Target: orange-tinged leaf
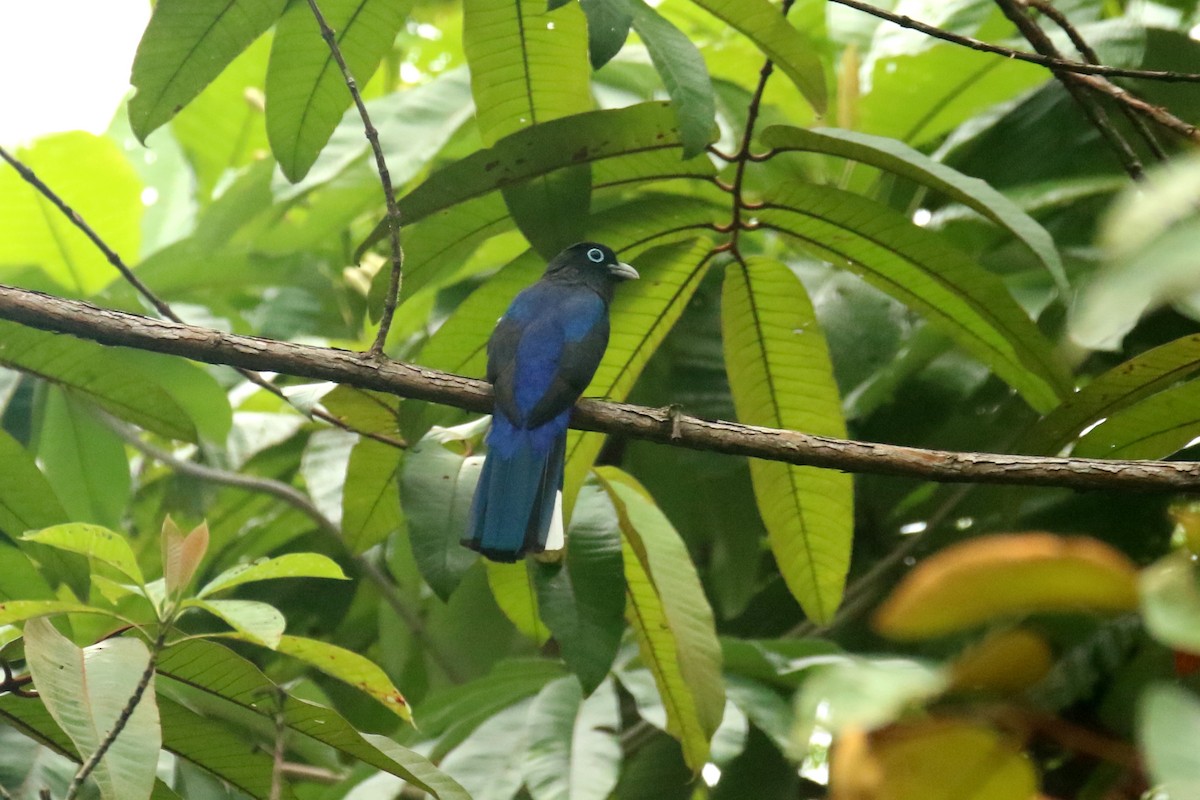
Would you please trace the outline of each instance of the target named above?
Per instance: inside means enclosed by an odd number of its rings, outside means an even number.
[[[1047,533],[1023,533],[981,537],[947,548],[915,567],[876,612],[873,625],[880,634],[897,639],[924,639],[966,629],[994,620],[1033,613],[1074,611],[1121,612],[1138,607],[1136,567],[1122,553],[1099,541],[1081,537],[1062,537]]]
[[[991,729],[978,724],[956,721],[926,720],[917,723],[890,727],[866,736],[859,730],[839,737],[835,745],[831,767],[830,796],[833,800],[1031,800],[1038,797],[1037,777],[1031,762],[1014,742]]]
[[[950,666],[951,690],[985,691],[1006,694],[1022,692],[1035,684],[1047,674],[1053,663],[1053,652],[1044,638],[1027,629],[1014,628],[994,632],[961,654]]]
[[[206,552],[209,540],[209,534],[206,522],[202,523],[185,536],[168,515],[164,521],[161,539],[163,574],[168,592],[174,592],[185,587],[190,582]]]

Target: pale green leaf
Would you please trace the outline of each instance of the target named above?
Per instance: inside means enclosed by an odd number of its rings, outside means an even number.
[[[727,266],[722,301],[722,328],[726,369],[739,421],[746,423],[845,439],[846,429],[828,350],[810,299],[798,278],[782,263],[758,258]],[[756,499],[780,573],[811,620],[828,623],[838,605],[849,566],[853,528],[853,484],[850,474],[753,459],[749,463]]]
[[[451,428],[435,427],[407,452],[403,463],[400,488],[400,498],[408,524],[409,540],[418,570],[434,592],[443,600],[448,599],[466,571],[477,559],[477,555],[459,544],[466,531],[470,504],[484,457],[473,452],[486,430],[486,420]]]
[[[776,125],[764,129],[759,138],[763,144],[777,151],[794,150],[826,154],[854,160],[911,180],[936,191],[976,211],[1017,238],[1043,263],[1061,292],[1067,291],[1067,281],[1060,256],[1050,234],[1015,203],[983,181],[963,174],[895,139],[833,128],[802,129],[790,126]]]
[[[26,657],[40,697],[56,721],[72,740],[85,759],[96,753],[133,695],[139,681],[150,664],[150,654],[144,643],[135,638],[113,638],[81,650],[55,630],[47,620],[33,619],[25,625]],[[121,732],[107,750],[93,774],[105,800],[127,800],[149,796],[152,790],[161,742],[158,711],[153,690],[147,690],[142,695]]]
[[[285,6],[285,0],[164,0],[158,3],[139,45],[130,80],[137,91],[129,105],[130,122],[136,135],[142,140],[186,105],[234,59],[278,18]]]
[[[666,710],[668,732],[681,742],[686,763],[696,772],[707,762],[712,737],[721,722],[725,704],[725,693],[721,677],[721,651],[715,633],[712,613],[686,548],[671,524],[635,480],[614,467],[601,467],[596,472],[618,511],[624,541],[623,550],[628,591],[626,615],[637,640],[642,659],[653,675]]]
[[[827,187],[794,182],[779,186],[767,194],[765,206],[755,213],[760,225],[796,237],[806,250],[850,269],[921,314],[982,361],[1019,392],[1034,409],[1045,411],[1057,404],[1071,386],[1064,367],[1044,337],[996,276],[982,269],[936,233],[918,227],[893,210],[857,195]]]
[[[31,169],[102,236],[107,245],[130,262],[138,257],[141,242],[142,182],[114,140],[77,131],[44,137],[31,147],[18,149],[15,155]],[[8,165],[0,162],[0,279],[10,280],[16,270],[36,266],[52,281],[52,286],[73,295],[91,295],[119,278],[119,273],[93,243],[69,219]]]
[[[440,767],[462,784],[473,800],[512,800],[521,787],[523,778],[521,767],[530,732],[526,723],[530,700],[524,700],[503,709],[486,719],[441,761]]]
[[[208,583],[196,594],[202,598],[248,583],[266,580],[289,578],[322,578],[346,580],[346,576],[339,565],[324,555],[313,553],[293,553],[273,558],[260,559],[251,563],[237,565],[226,570]]]
[[[397,488],[404,450],[364,437],[353,447],[348,464],[342,501],[342,539],[352,553],[361,553],[382,542],[403,526]]]
[[[54,600],[11,600],[4,602],[0,602],[0,625],[5,625],[45,616],[69,613],[108,613],[94,607],[74,602]]]
[[[1174,649],[1200,655],[1200,588],[1197,584],[1196,570],[1189,556],[1184,551],[1177,551],[1144,568],[1139,575],[1139,590],[1143,618],[1147,630],[1155,640]]]
[[[308,3],[294,3],[277,23],[266,79],[267,109],[267,130],[272,150],[284,174],[289,180],[297,181],[305,176],[352,101],[344,76],[323,37]],[[357,84],[364,86],[392,44],[407,15],[410,4],[391,0],[322,0],[319,7],[329,26],[334,32],[336,44]]]
[[[70,552],[77,553],[111,566],[139,585],[144,585],[145,581],[132,549],[124,536],[101,526],[81,523],[68,523],[28,533],[23,536],[23,540],[36,542]]]
[[[617,732],[621,726],[617,694],[611,681],[604,683],[586,700],[579,683],[572,675],[547,684],[533,701],[528,716],[529,741],[522,766],[526,785],[534,800],[606,800],[615,787],[621,761],[621,748]]]
[[[1187,800],[1200,794],[1200,759],[1193,745],[1200,735],[1200,702],[1194,693],[1176,685],[1160,682],[1149,686],[1142,698],[1138,736],[1149,776],[1153,781],[1152,796],[1172,800]]]
[[[218,617],[249,640],[257,644],[273,649],[277,647],[286,627],[286,622],[281,612],[267,603],[245,600],[208,600],[190,599],[183,602],[183,607],[201,609]]]

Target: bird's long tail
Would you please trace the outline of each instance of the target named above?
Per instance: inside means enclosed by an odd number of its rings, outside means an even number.
[[[489,438],[490,449],[481,472],[472,505],[468,530],[461,543],[496,561],[515,562],[527,553],[561,548],[563,544],[561,497],[566,437],[565,431],[557,432],[547,441],[547,431],[526,431],[499,423],[504,427]]]

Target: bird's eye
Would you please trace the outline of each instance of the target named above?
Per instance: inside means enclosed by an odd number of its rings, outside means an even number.
[[[592,248],[587,251],[586,255],[592,262],[601,263],[604,259],[604,255],[600,249],[596,248]]]

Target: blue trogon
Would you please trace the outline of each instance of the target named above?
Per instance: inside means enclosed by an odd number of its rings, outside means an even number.
[[[463,544],[496,561],[514,562],[527,553],[563,547],[561,496],[567,426],[571,409],[589,383],[603,356],[609,337],[609,307],[616,283],[640,277],[634,268],[618,260],[611,248],[587,241],[571,246],[552,258],[541,280],[519,293],[497,325],[489,341],[487,378],[494,388],[494,414],[488,438],[488,452],[479,479]]]

